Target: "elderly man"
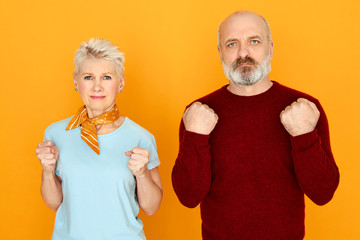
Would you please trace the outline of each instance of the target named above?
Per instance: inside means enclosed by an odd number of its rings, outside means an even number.
[[[274,81],[269,81],[270,63],[272,56],[273,44],[268,23],[263,17],[253,12],[241,11],[231,15],[222,22],[219,29],[219,44],[218,48],[225,75],[229,80],[229,84],[199,99],[186,108],[180,127],[180,148],[172,174],[173,186],[181,204],[193,208],[200,203],[202,222],[202,235],[204,240],[275,239],[295,240],[304,238],[304,193],[317,205],[323,205],[330,201],[339,183],[339,172],[331,152],[327,119],[325,113],[318,100],[308,95],[286,87]]]

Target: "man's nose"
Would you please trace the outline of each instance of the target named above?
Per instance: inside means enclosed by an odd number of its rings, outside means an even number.
[[[245,44],[241,44],[239,48],[238,55],[238,57],[242,57],[240,58],[245,59],[245,57],[249,56],[249,49]]]

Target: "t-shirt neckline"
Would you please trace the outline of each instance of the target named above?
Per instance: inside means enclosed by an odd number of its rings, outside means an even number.
[[[124,118],[125,118],[123,123],[122,123],[120,127],[109,133],[98,135],[96,136],[99,138],[101,138],[109,136],[113,134],[114,134],[122,129],[125,124],[127,124],[128,120],[129,120],[128,117],[125,116]]]

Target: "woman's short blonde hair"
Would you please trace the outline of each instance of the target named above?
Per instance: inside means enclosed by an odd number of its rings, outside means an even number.
[[[92,37],[89,41],[81,43],[80,48],[76,51],[74,60],[75,70],[74,74],[78,74],[80,67],[82,63],[85,59],[98,59],[110,61],[114,62],[116,67],[116,71],[121,77],[124,70],[124,66],[123,66],[125,59],[123,53],[119,51],[117,46],[113,45],[110,41],[100,38],[96,39]]]

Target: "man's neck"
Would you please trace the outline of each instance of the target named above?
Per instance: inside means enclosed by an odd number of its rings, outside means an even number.
[[[230,83],[228,87],[227,88],[230,92],[236,95],[243,96],[252,96],[260,94],[268,90],[273,84],[269,79],[268,76],[253,85],[249,86],[242,85],[238,84],[236,84],[230,81]]]

